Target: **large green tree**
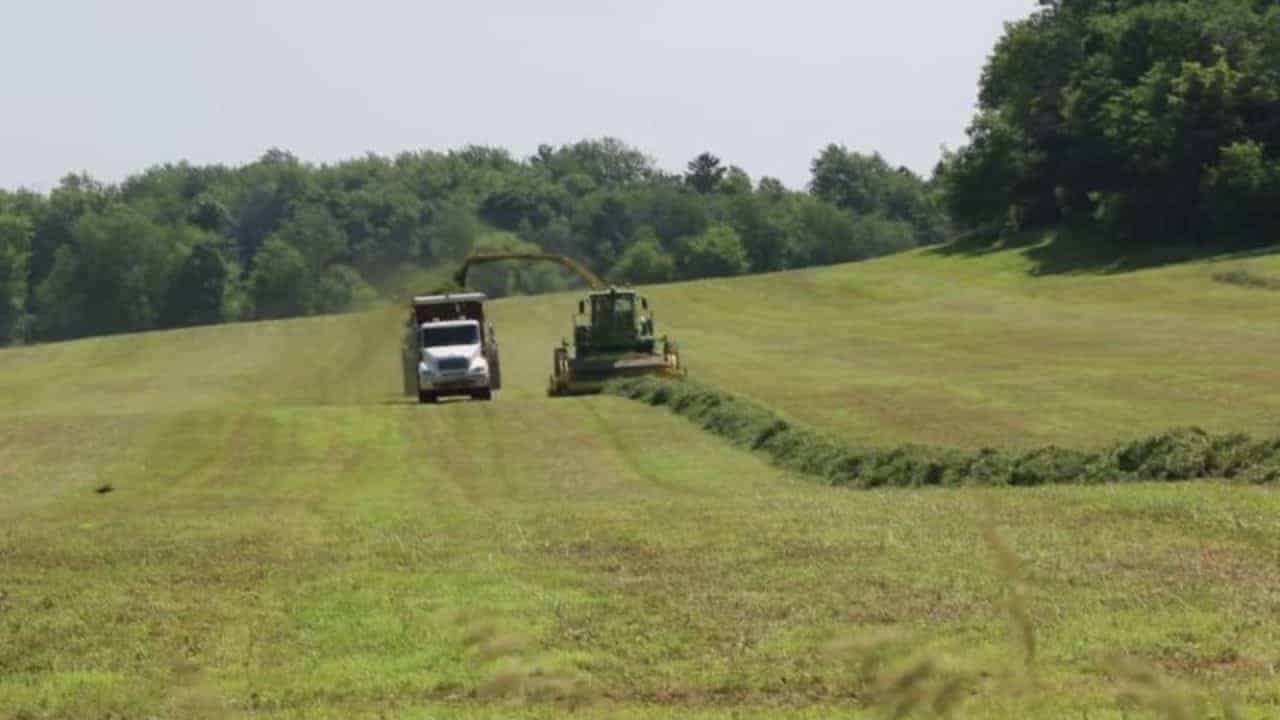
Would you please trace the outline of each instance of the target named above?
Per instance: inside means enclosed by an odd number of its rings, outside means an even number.
[[[589,264],[598,274],[632,282],[651,282],[854,260],[929,240],[937,226],[918,179],[873,156],[859,156],[839,148],[823,154],[813,193],[792,190],[767,177],[756,188],[745,171],[706,153],[683,172],[663,172],[643,153],[614,138],[540,147],[533,157],[521,161],[502,148],[471,146],[444,152],[408,152],[390,158],[371,154],[327,165],[309,164],[278,148],[241,167],[171,163],[149,168],[113,186],[82,175],[69,175],[51,193],[0,192],[0,216],[11,216],[9,236],[29,237],[29,246],[5,240],[4,291],[27,295],[4,310],[3,340],[15,331],[37,340],[220,321],[344,311],[369,304],[374,286],[398,292],[409,278],[438,277],[468,253],[485,249],[519,249],[567,254]],[[1215,175],[1211,186],[1218,218],[1265,211],[1272,175],[1263,170],[1246,183]],[[495,295],[564,289],[571,280],[550,266],[505,266],[476,274]],[[871,169],[859,186],[829,181],[843,164]],[[1235,165],[1252,167],[1266,160],[1242,146]]]
[[[73,228],[72,242],[58,248],[51,271],[38,290],[41,329],[45,336],[56,339],[92,333],[132,332],[154,328],[179,262],[186,251],[198,238],[198,232],[188,227],[163,228],[129,207],[115,206],[100,214],[85,215]]]
[[[1040,3],[1045,7],[1029,19],[1010,25],[989,60],[980,85],[980,112],[970,128],[970,143],[946,157],[940,168],[941,182],[952,215],[967,225],[1053,223],[1074,216],[1094,217],[1106,224],[1116,238],[1141,241],[1221,243],[1243,238],[1256,242],[1274,238],[1276,217],[1269,209],[1273,191],[1268,181],[1280,157],[1280,4],[1269,0],[1065,0]],[[1236,183],[1237,172],[1254,179]]]
[[[712,277],[736,275],[746,272],[749,268],[746,252],[738,235],[731,227],[724,225],[716,225],[692,239],[683,247],[679,260],[679,270],[684,277]]]
[[[356,270],[348,265],[334,264],[325,269],[316,282],[315,297],[315,311],[321,313],[336,313],[365,308],[373,302],[375,293]]]
[[[726,174],[727,170],[722,164],[719,158],[708,152],[703,152],[688,163],[685,178],[686,183],[697,192],[701,194],[707,194],[716,190]]]
[[[194,246],[183,262],[172,283],[162,312],[160,324],[164,327],[176,327],[215,324],[225,319],[224,310],[230,274],[227,262],[211,243],[203,242]]]
[[[273,237],[266,241],[255,258],[254,266],[249,278],[249,291],[254,317],[261,319],[279,318],[311,314],[315,309],[315,287],[313,270],[301,252],[283,240]]]
[[[282,225],[276,236],[299,251],[313,269],[321,270],[331,262],[344,258],[348,250],[347,238],[331,213],[324,207],[314,204],[305,204],[295,210],[292,218]]]
[[[596,188],[616,188],[642,181],[654,173],[653,161],[642,152],[615,138],[606,137],[598,140],[586,140],[556,148],[546,145],[541,146],[531,162],[536,167],[545,169],[556,182],[567,182],[576,177],[584,179]],[[581,179],[573,182],[583,183]]]
[[[32,252],[30,262],[29,293],[33,294],[53,268],[56,253],[60,248],[73,242],[72,235],[78,223],[87,215],[101,213],[116,200],[117,191],[85,175],[72,174],[64,177],[39,208],[34,218],[36,227],[32,242]]]
[[[937,243],[945,239],[947,222],[943,212],[924,181],[905,167],[893,168],[879,154],[863,155],[834,144],[828,146],[812,161],[810,189],[813,195],[830,204],[858,215],[878,214],[892,220],[903,221],[911,225],[915,243],[924,245]]]
[[[34,225],[28,218],[18,215],[0,214],[0,345],[26,338],[26,314],[28,263],[31,251],[31,240],[34,234]]]
[[[465,205],[455,202],[445,202],[435,209],[425,231],[425,240],[422,257],[430,261],[443,263],[459,260],[470,252],[482,232],[482,227],[472,210]]]
[[[610,278],[626,283],[658,283],[672,281],[675,276],[675,261],[663,248],[652,230],[646,229],[638,240],[629,246],[611,272]]]

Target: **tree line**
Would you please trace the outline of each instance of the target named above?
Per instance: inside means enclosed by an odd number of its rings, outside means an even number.
[[[1103,231],[1110,242],[1124,245],[1181,244],[1215,248],[1254,246],[1280,240],[1280,3],[1275,0],[1039,0],[1040,9],[1028,19],[1008,25],[985,67],[980,84],[980,110],[968,131],[969,144],[945,156],[935,175],[951,217],[961,226],[1008,229],[1079,222]]]
[[[80,174],[68,175],[50,192],[0,191],[0,344],[343,311],[373,304],[392,278],[414,269],[450,267],[473,250],[540,250],[572,255],[616,282],[647,283],[777,270],[856,260],[943,240],[949,226],[931,184],[906,169],[892,167],[878,155],[861,155],[835,145],[824,148],[811,164],[812,178],[807,190],[791,190],[772,177],[758,180],[707,152],[690,161],[684,173],[663,172],[644,152],[608,138],[540,149],[530,158],[517,158],[504,149],[473,146],[447,152],[411,152],[392,157],[372,155],[329,165],[314,165],[275,148],[245,166],[169,164],[149,169],[114,185]],[[496,295],[562,289],[571,281],[552,267],[510,267],[476,273],[482,288]]]
[[[812,159],[809,186],[796,191],[769,177],[758,179],[706,152],[690,161],[683,173],[663,172],[644,153],[613,138],[542,147],[526,159],[492,146],[365,157],[330,165],[311,165],[277,149],[244,166],[172,164],[154,167],[113,186],[72,174],[48,194],[0,190],[0,343],[52,340],[88,335],[340,311],[368,305],[405,269],[445,268],[473,250],[543,250],[573,255],[616,282],[646,283],[777,270],[855,260],[945,240],[951,228],[1007,231],[1077,223],[1117,246],[1189,243],[1213,249],[1268,244],[1280,237],[1280,0],[1037,0],[1040,9],[1024,21],[1009,24],[985,65],[979,84],[979,107],[963,147],[945,152],[931,179],[832,144]],[[506,267],[477,272],[477,281],[492,295],[564,289],[568,280],[551,267]]]

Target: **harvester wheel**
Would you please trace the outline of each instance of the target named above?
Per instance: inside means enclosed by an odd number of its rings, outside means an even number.
[[[404,395],[412,395],[416,389],[417,381],[415,369],[409,365],[408,361],[404,361],[403,378],[403,383]]]
[[[499,357],[496,350],[490,362],[491,382],[491,389],[501,389],[501,367]]]
[[[677,377],[683,377],[687,375],[687,371],[682,362],[678,343],[673,340],[664,340],[663,352],[664,358],[667,368],[667,372]]]
[[[558,396],[563,394],[564,388],[567,383],[569,370],[569,361],[567,348],[563,347],[556,347],[553,352],[553,367],[548,390],[548,396]]]

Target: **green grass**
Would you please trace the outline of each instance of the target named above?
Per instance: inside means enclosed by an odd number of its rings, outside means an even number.
[[[1180,426],[1199,425],[1212,432],[1242,431],[1268,437],[1280,434],[1280,336],[1275,330],[1275,300],[1267,293],[1214,281],[1211,275],[1225,268],[1251,268],[1256,275],[1280,273],[1280,257],[1192,264],[1129,274],[1031,277],[1032,263],[1023,252],[998,253],[977,260],[922,251],[858,265],[657,288],[653,293],[660,320],[672,320],[696,378],[747,395],[794,418],[878,444],[913,442],[971,447],[1035,447],[1052,443],[1094,448]]]
[[[496,402],[417,407],[398,396],[398,311],[105,338],[0,353],[0,717],[418,717],[875,717],[918,694],[930,700],[956,679],[964,717],[1133,717],[1143,698],[1181,693],[1214,709],[1225,691],[1248,718],[1280,713],[1280,498],[1273,489],[1211,482],[1008,488],[837,490],[785,472],[663,410],[611,397],[545,399],[551,345],[567,332],[570,295],[496,302],[507,387]],[[652,289],[660,326],[679,336],[694,376],[861,446],[920,441],[964,448],[1061,444],[1089,449],[1183,425],[1280,436],[1273,297],[1211,278],[1227,265],[1203,263],[1132,274],[1030,277],[1021,251],[965,259],[924,252],[852,266]],[[1231,260],[1228,267],[1274,275],[1278,259]],[[1035,652],[1028,665],[1018,632],[1031,628]]]

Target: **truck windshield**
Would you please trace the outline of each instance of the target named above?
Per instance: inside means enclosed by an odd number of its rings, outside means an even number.
[[[461,326],[431,327],[423,329],[423,347],[436,347],[460,345],[470,345],[478,343],[478,328],[474,325],[465,325]]]

